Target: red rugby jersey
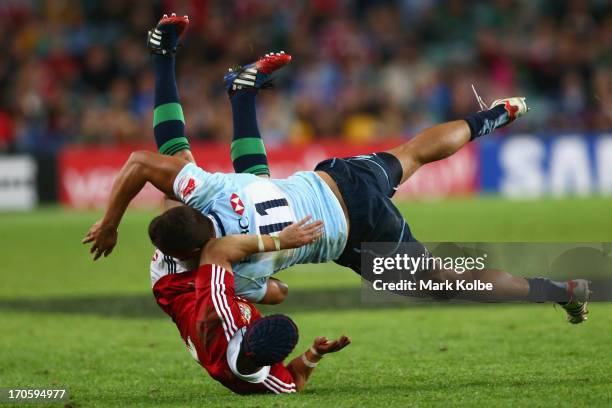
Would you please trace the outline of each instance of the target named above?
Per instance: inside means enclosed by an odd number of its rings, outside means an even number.
[[[216,265],[201,265],[198,270],[162,276],[153,286],[153,291],[158,304],[174,321],[188,349],[196,361],[205,368],[213,378],[234,392],[240,394],[265,393],[295,393],[296,389],[292,376],[286,367],[281,363],[266,367],[251,375],[243,375],[237,372],[235,363],[243,333],[248,325],[260,318],[261,314],[252,303],[234,295],[234,279],[232,273]]]

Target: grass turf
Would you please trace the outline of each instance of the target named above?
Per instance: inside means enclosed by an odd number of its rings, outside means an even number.
[[[78,242],[97,214],[46,209],[30,214],[0,214],[0,256],[2,260],[0,294],[1,327],[0,346],[0,387],[69,387],[72,406],[337,406],[610,406],[612,402],[612,361],[610,329],[612,325],[612,304],[593,304],[590,321],[580,326],[565,325],[563,312],[548,305],[488,305],[387,309],[335,308],[319,297],[320,308],[290,311],[302,331],[298,352],[307,347],[314,336],[348,333],[354,341],[343,353],[324,359],[304,394],[287,397],[262,396],[236,397],[209,378],[184,349],[174,325],[157,310],[149,293],[148,257],[152,251],[146,239],[146,224],[152,213],[131,213],[121,228],[119,246],[111,257],[93,265]],[[593,199],[513,202],[496,199],[485,199],[430,203],[405,203],[401,206],[416,236],[425,241],[612,241],[611,199]],[[360,284],[354,273],[329,264],[300,266],[278,274],[295,290],[309,290],[355,288]]]

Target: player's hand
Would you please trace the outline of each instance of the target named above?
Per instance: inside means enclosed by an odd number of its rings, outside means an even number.
[[[336,352],[341,350],[347,346],[351,343],[351,339],[343,334],[339,339],[331,341],[324,337],[316,337],[312,346],[315,351],[321,355],[332,353]]]
[[[104,224],[103,220],[99,220],[91,227],[82,241],[83,244],[93,243],[90,249],[90,253],[94,254],[93,261],[97,260],[101,255],[107,256],[111,253],[117,242],[118,236],[118,232],[116,227],[109,226]]]
[[[297,248],[311,243],[320,238],[323,234],[323,222],[319,220],[308,223],[311,220],[312,216],[308,216],[298,222],[290,225],[282,230],[279,235],[281,249],[286,249]]]

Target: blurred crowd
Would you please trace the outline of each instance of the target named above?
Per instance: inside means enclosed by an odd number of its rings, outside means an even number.
[[[54,151],[66,143],[136,143],[152,141],[152,112],[154,85],[150,57],[145,45],[146,33],[165,11],[190,15],[191,25],[177,59],[177,73],[189,138],[200,140],[231,140],[230,107],[221,81],[225,70],[238,63],[248,63],[269,50],[284,50],[295,57],[289,67],[279,72],[274,90],[260,92],[258,115],[267,143],[302,143],[329,138],[343,139],[348,143],[368,143],[383,138],[410,135],[431,124],[464,116],[478,109],[470,84],[489,102],[501,96],[526,95],[534,110],[513,129],[540,133],[611,130],[612,74],[612,8],[610,0],[377,0],[241,0],[237,1],[45,0],[0,0],[0,151]]]

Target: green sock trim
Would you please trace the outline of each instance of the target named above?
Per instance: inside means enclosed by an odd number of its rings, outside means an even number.
[[[171,156],[183,150],[190,150],[190,148],[189,144],[181,144],[177,146],[172,150],[167,152],[166,155],[170,155]]]
[[[159,149],[159,153],[166,155],[172,155],[179,151],[186,149],[190,149],[190,146],[187,137],[178,137],[180,138],[175,138],[168,141],[163,144]]]
[[[254,154],[261,154],[266,155],[265,147],[262,138],[239,138],[241,139],[234,140],[231,145],[231,160],[233,161],[238,158],[245,155]]]
[[[268,165],[264,164],[259,164],[250,167],[240,173],[247,173],[256,175],[267,174],[265,175],[270,175],[270,173]]]
[[[179,120],[185,123],[184,117],[181,105],[178,103],[166,103],[158,106],[154,109],[153,122],[154,127],[163,122],[173,120]]]

